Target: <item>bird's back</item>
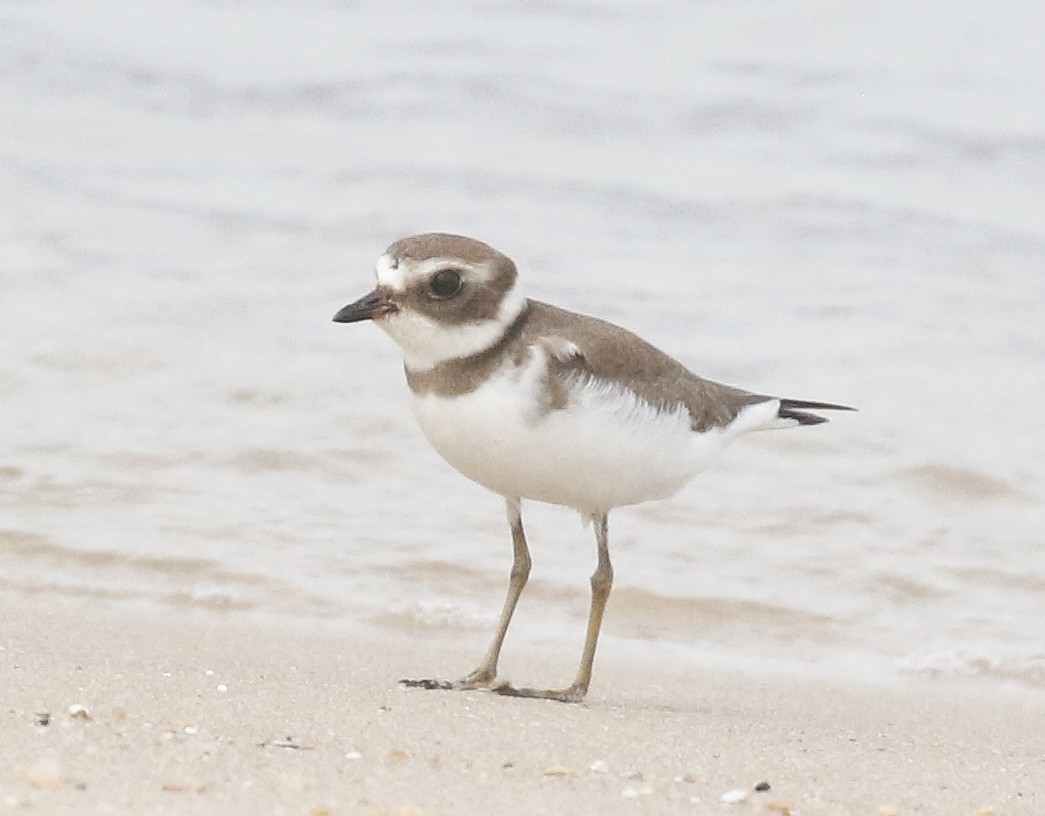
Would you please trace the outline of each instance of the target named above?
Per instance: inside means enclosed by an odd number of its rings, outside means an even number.
[[[538,301],[530,300],[530,307],[523,319],[517,342],[521,347],[530,347],[542,338],[558,337],[574,345],[580,353],[575,360],[561,360],[558,364],[560,371],[599,379],[631,391],[639,398],[657,410],[676,411],[681,404],[689,414],[693,430],[703,432],[716,427],[724,427],[734,420],[745,406],[765,401],[771,398],[712,381],[696,375],[675,359],[628,330],[600,319],[575,313]]]

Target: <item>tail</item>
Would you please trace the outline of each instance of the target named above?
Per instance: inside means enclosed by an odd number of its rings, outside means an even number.
[[[780,398],[780,406],[777,417],[781,419],[796,421],[800,425],[814,425],[828,422],[827,418],[800,409],[853,411],[857,409],[844,405]]]

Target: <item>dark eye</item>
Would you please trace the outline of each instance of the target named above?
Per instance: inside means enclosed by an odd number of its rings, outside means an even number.
[[[439,299],[447,299],[457,294],[460,290],[462,285],[462,281],[460,273],[452,269],[444,269],[434,274],[431,278],[429,284],[429,288],[433,296]]]

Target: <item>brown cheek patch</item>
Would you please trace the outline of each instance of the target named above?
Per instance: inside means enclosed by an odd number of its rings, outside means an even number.
[[[419,281],[409,288],[403,297],[405,303],[411,308],[446,326],[459,326],[464,324],[496,319],[504,297],[516,281],[516,270],[513,262],[504,256],[493,263],[488,260],[489,277],[485,280],[480,279],[482,272],[463,270],[464,284],[459,295],[443,300],[432,298],[429,293],[429,280]]]

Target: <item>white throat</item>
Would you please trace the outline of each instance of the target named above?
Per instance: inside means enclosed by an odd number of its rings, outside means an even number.
[[[456,325],[445,325],[413,310],[403,309],[376,322],[400,345],[406,367],[413,372],[424,372],[450,360],[470,357],[495,345],[521,314],[527,303],[516,283],[505,293],[495,317]]]

